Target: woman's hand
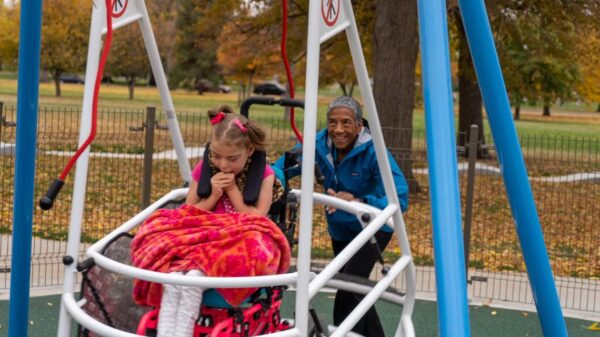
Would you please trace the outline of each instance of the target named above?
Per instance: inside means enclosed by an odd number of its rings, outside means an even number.
[[[352,201],[360,201],[356,198],[355,198],[353,194],[348,192],[343,191],[337,192],[330,188],[327,190],[327,194],[334,197],[351,202]],[[336,210],[337,209],[332,207],[328,206],[326,208],[327,213],[331,214],[335,212]]]

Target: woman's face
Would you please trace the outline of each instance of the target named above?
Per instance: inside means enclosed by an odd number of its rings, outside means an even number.
[[[243,170],[247,161],[249,156],[251,156],[254,150],[253,148],[247,148],[234,143],[224,142],[218,141],[213,139],[210,144],[211,158],[212,163],[220,172],[238,174]]]
[[[355,115],[353,111],[345,107],[338,107],[331,110],[327,122],[328,134],[336,148],[341,151],[350,151],[357,136],[362,129],[362,123],[355,120]]]

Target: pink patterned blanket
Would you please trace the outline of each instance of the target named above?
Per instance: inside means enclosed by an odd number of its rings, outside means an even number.
[[[217,214],[199,209],[190,205],[184,205],[177,209],[161,209],[152,214],[141,226],[132,242],[131,249],[132,262],[135,267],[161,272],[188,271],[194,269],[202,270],[207,276],[232,277],[267,275],[285,273],[290,265],[290,247],[284,235],[275,223],[263,216],[247,214]],[[140,305],[159,306],[162,294],[162,284],[135,279],[133,298]],[[217,290],[231,306],[236,306],[257,289],[243,288]]]

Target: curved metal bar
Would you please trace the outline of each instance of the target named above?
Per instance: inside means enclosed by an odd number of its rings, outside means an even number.
[[[67,310],[71,317],[87,329],[102,336],[125,337],[146,337],[141,335],[131,333],[113,328],[98,321],[93,317],[90,316],[82,310],[75,300],[73,293],[66,293],[62,295],[62,300]],[[300,335],[297,329],[293,328],[291,329],[274,333],[268,335],[270,337],[298,337]],[[260,335],[259,337],[267,335]]]
[[[332,278],[346,263],[353,255],[357,251],[380,229],[386,219],[398,210],[398,206],[392,204],[387,206],[385,210],[366,227],[324,268],[314,280],[310,282],[309,291],[309,298],[314,297],[319,290],[325,285],[326,281]],[[407,260],[410,261],[410,256]]]
[[[375,287],[373,286],[357,283],[350,281],[341,280],[337,279],[332,279],[326,282],[326,287],[343,290],[363,295],[367,294]],[[384,300],[390,303],[400,305],[404,305],[405,301],[405,296],[388,291],[384,291],[381,295],[380,299]]]
[[[117,273],[153,282],[192,286],[199,286],[205,288],[227,288],[254,287],[284,285],[293,284],[297,278],[297,273],[291,273],[274,275],[239,277],[203,277],[183,275],[174,275],[137,268],[110,259],[97,252],[92,252],[91,256],[97,265]]]
[[[331,337],[341,337],[351,330],[358,321],[369,309],[385,291],[389,287],[391,283],[407,265],[411,263],[411,259],[410,256],[402,256],[392,267],[386,276],[381,279],[378,283],[361,301],[354,309],[344,320],[342,323]]]
[[[109,242],[110,242],[117,236],[124,232],[128,232],[143,222],[146,218],[163,205],[169,202],[185,196],[187,194],[188,188],[181,188],[172,191],[167,194],[130,219],[107,235],[88,248],[87,253],[89,257],[91,252],[101,252]]]
[[[81,309],[75,301],[73,293],[64,293],[62,296],[62,302],[67,311],[72,318],[87,329],[103,336],[126,337],[145,337],[140,335],[130,333],[120,330],[114,328],[97,321],[96,318],[90,316]]]
[[[112,260],[100,253],[114,238],[122,233],[130,231],[145,220],[150,215],[166,203],[183,197],[187,194],[188,188],[181,188],[170,192],[90,247],[87,251],[87,255],[93,259],[98,266],[105,268],[114,272],[154,282],[211,288],[228,288],[269,286],[294,284],[298,278],[298,273],[247,277],[198,277],[183,275],[174,275],[146,270],[134,267]],[[346,289],[367,295],[369,301],[375,301],[379,298],[401,305],[406,305],[406,297],[384,291],[404,268],[412,266],[410,256],[404,256],[394,264],[390,274],[373,287],[331,279],[345,260],[346,255],[351,256],[351,248],[346,252],[337,258],[323,271],[319,275],[311,274],[310,293],[315,293],[325,285]],[[391,205],[382,211],[374,207],[358,202],[350,202],[320,193],[313,193],[315,203],[330,206],[350,213],[359,217],[365,213],[374,214],[375,218],[371,222],[359,236],[353,246],[364,244],[384,223],[394,227],[394,223],[391,216],[397,211],[397,206]],[[138,336],[125,332],[115,333],[115,329],[96,322],[84,326],[93,331],[118,336]],[[75,303],[71,296],[72,305],[67,308],[76,320],[90,318]],[[275,333],[282,336],[297,336],[295,332],[289,330]],[[299,196],[300,190],[290,191]]]

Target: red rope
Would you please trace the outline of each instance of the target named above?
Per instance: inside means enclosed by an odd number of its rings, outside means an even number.
[[[103,46],[103,48],[97,71],[93,95],[91,128],[89,136],[86,140],[71,158],[63,170],[59,177],[60,180],[64,181],[66,177],[80,156],[92,142],[96,135],[97,123],[98,96],[105,64],[110,50],[112,39],[112,0],[105,0],[106,6],[106,15],[107,31]]]
[[[282,9],[283,13],[282,28],[281,51],[281,55],[283,60],[288,82],[290,98],[293,99],[294,97],[294,91],[293,74],[292,74],[287,54],[286,46],[287,36],[287,19],[288,15],[287,0],[282,0]],[[303,138],[296,126],[295,119],[295,111],[294,107],[290,107],[290,123],[292,129],[301,144],[303,142]]]

